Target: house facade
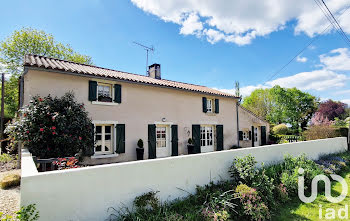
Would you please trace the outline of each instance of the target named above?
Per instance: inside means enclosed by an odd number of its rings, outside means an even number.
[[[250,147],[266,145],[268,142],[268,138],[270,130],[269,123],[263,119],[257,116],[253,113],[245,108],[239,105],[238,107],[239,123],[239,136],[238,134],[239,142],[239,146],[242,147]]]
[[[36,95],[45,96],[61,96],[70,91],[74,93],[78,102],[83,103],[91,118],[95,129],[95,138],[94,155],[83,160],[88,164],[98,164],[136,160],[136,149],[138,140],[143,139],[145,149],[144,158],[149,159],[188,154],[187,146],[189,137],[193,139],[196,153],[225,150],[238,144],[238,134],[237,103],[239,98],[223,92],[202,86],[166,80],[161,79],[160,65],[155,64],[150,67],[149,76],[138,75],[50,58],[33,55],[26,55],[24,66],[25,71],[20,81],[20,106],[28,104],[31,98]]]

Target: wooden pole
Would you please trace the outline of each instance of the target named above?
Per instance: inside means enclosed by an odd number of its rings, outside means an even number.
[[[5,75],[6,74],[2,73],[2,87],[1,92],[2,90],[1,99],[1,111],[0,128],[0,140],[1,138],[0,147],[0,154],[1,152],[2,146],[2,142],[4,135],[3,137],[4,116],[4,90],[5,92],[4,88],[5,80]]]

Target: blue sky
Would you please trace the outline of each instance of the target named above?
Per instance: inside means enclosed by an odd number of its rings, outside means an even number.
[[[163,1],[159,0],[131,0],[62,0],[58,1],[44,0],[27,1],[23,0],[2,1],[2,11],[0,15],[0,40],[4,39],[17,29],[25,26],[43,30],[54,35],[58,41],[69,44],[77,51],[91,56],[95,65],[145,75],[145,51],[131,42],[136,41],[146,45],[153,45],[156,50],[150,57],[150,63],[156,62],[161,64],[163,78],[173,80],[203,85],[224,90],[230,92],[236,80],[240,82],[244,95],[248,94],[252,89],[260,87],[270,87],[277,84],[287,87],[295,86],[311,93],[323,99],[330,98],[350,103],[350,87],[349,83],[350,59],[349,45],[333,30],[324,34],[299,56],[299,61],[295,60],[270,81],[266,82],[273,74],[307,44],[311,38],[318,35],[329,23],[313,0],[279,1],[232,1],[234,5],[223,0],[211,1],[182,0],[180,4],[174,0]],[[328,0],[326,2],[337,17],[343,12],[339,20],[345,32],[350,32],[350,10],[344,12],[349,3],[342,0]]]

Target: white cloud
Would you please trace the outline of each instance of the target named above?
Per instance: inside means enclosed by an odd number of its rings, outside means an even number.
[[[321,62],[327,69],[332,70],[346,71],[350,70],[350,51],[346,48],[339,48],[331,51],[328,55],[326,54],[320,55],[320,60]]]
[[[252,92],[257,89],[264,88],[268,88],[268,86],[259,85],[255,86],[249,85],[251,86],[247,86],[240,88],[240,93],[243,97],[248,96],[252,93],[250,92]],[[235,94],[235,89],[220,89],[214,88],[216,89],[226,93],[233,94]]]
[[[304,63],[308,60],[306,57],[297,56],[296,60],[299,62]]]
[[[202,24],[199,20],[199,18],[197,14],[193,13],[191,13],[186,19],[183,23],[181,29],[180,28],[180,33],[186,35],[195,34],[199,34],[202,29],[203,29],[203,25]]]
[[[304,72],[300,73],[287,77],[279,78],[275,80],[265,83],[269,86],[272,87],[276,85],[280,85],[281,87],[285,87],[289,88],[296,87],[301,90],[311,90],[322,91],[333,88],[337,88],[345,86],[346,81],[349,79],[346,75],[337,73],[329,70],[322,69],[320,70],[316,70],[308,72]]]
[[[336,71],[350,71],[350,51],[345,48],[339,48],[333,50],[328,53],[319,56],[321,69],[298,73],[291,76],[278,78],[274,80],[266,82],[264,85],[260,84],[256,86],[252,85],[241,88],[241,92],[243,96],[247,96],[254,90],[258,88],[270,88],[276,85],[278,85],[282,87],[291,88],[295,87],[301,90],[306,90],[323,91],[333,89],[333,94],[343,94],[350,93],[350,90],[334,91],[334,89],[338,89],[344,87],[350,78],[346,75],[341,73],[337,73]],[[234,89],[221,89],[221,91],[226,92],[233,92],[234,94]]]
[[[253,39],[260,36],[266,36],[273,32],[283,29],[288,22],[292,21],[296,21],[295,33],[299,33],[303,32],[310,36],[320,33],[329,25],[329,21],[325,17],[314,1],[296,0],[292,1],[288,0],[267,0],[263,1],[249,0],[241,1],[209,0],[131,0],[135,5],[143,10],[156,16],[167,22],[172,22],[180,25],[180,34],[189,35],[203,36],[211,43],[215,43],[219,41],[231,42],[240,45],[250,44]],[[330,0],[326,2],[333,13],[337,17],[342,13],[348,4],[348,0]],[[339,20],[344,30],[350,33],[350,13],[345,13]]]
[[[350,99],[344,99],[340,101],[342,102],[349,105],[350,107]]]

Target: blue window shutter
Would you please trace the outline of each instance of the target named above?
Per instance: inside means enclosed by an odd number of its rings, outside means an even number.
[[[206,97],[202,97],[202,108],[204,113],[207,113],[207,98]]]
[[[88,97],[89,101],[96,101],[97,99],[97,82],[95,81],[89,81],[89,92]]]
[[[116,153],[125,153],[125,124],[117,124],[116,127]]]
[[[178,156],[178,126],[176,125],[171,125],[171,135],[172,151],[172,156]]]
[[[223,146],[224,146],[223,137],[223,125],[217,125],[216,127],[216,131],[217,147],[217,151],[220,151],[224,149]]]
[[[201,153],[200,138],[200,125],[192,125],[192,138],[194,146],[195,153]]]
[[[215,113],[219,113],[219,99],[215,99]]]
[[[115,84],[114,87],[114,102],[119,103],[121,103],[121,85],[117,84]]]
[[[149,159],[153,159],[156,158],[156,125],[152,124],[149,124],[148,127],[148,147]]]

